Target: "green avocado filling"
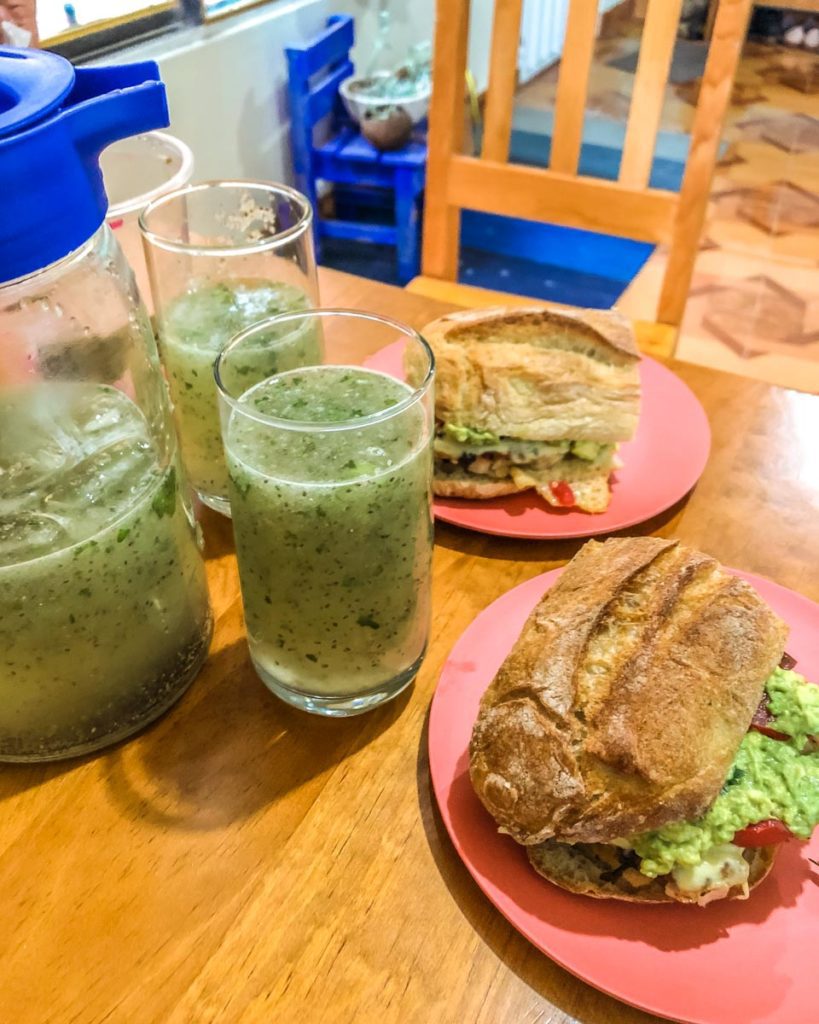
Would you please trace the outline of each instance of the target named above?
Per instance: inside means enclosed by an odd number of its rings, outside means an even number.
[[[462,445],[472,446],[497,445],[501,439],[492,432],[449,423],[444,426],[444,433],[446,437]]]
[[[574,456],[589,461],[595,461],[606,446],[597,442],[580,440],[571,442],[571,451]]]
[[[522,440],[500,437],[492,432],[470,427],[447,423],[435,440],[435,450],[437,455],[458,460],[461,456],[477,457],[484,454],[505,454],[526,457],[532,460],[549,453],[561,457],[568,454],[589,462],[593,462],[611,454],[615,445],[586,440],[570,441],[566,440],[544,441]]]
[[[650,877],[668,874],[677,866],[696,866],[711,848],[721,843],[730,843],[735,833],[757,822],[773,819],[783,821],[798,838],[807,839],[819,821],[819,750],[806,749],[807,738],[819,734],[819,687],[806,682],[798,673],[777,668],[766,683],[772,717],[771,728],[788,735],[788,740],[776,740],[754,730],[748,732],[742,741],[723,788],[705,815],[695,822],[677,822],[631,838],[627,842],[642,859],[640,872]]]
[[[819,686],[807,684],[804,677],[792,671],[777,669],[767,681],[766,688],[769,698],[768,710],[774,716],[774,729],[790,736],[799,749],[803,748],[808,738],[819,733]]]

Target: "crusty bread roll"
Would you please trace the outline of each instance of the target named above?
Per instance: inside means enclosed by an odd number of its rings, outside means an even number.
[[[543,441],[571,439],[609,443],[629,440],[635,432],[639,409],[638,353],[629,322],[615,311],[587,310],[554,310],[527,307],[487,309],[444,315],[421,330],[436,356],[436,417],[440,422],[467,425],[506,437]]]
[[[476,793],[500,826],[522,844],[535,845],[553,837],[568,843],[603,843],[700,816],[715,799],[761,697],[765,681],[782,657],[787,629],[748,584],[722,570],[715,559],[663,538],[647,537],[588,542],[531,614],[516,644],[482,698],[470,745],[470,774]]]
[[[772,846],[745,849],[744,856],[749,863],[747,887],[737,884],[709,891],[705,897],[701,894],[681,892],[666,875],[650,880],[644,876],[635,878],[633,869],[613,869],[596,854],[604,852],[583,844],[569,845],[550,839],[541,844],[527,847],[527,854],[534,869],[550,881],[569,891],[601,899],[616,899],[629,902],[652,903],[678,902],[703,904],[718,899],[742,899],[768,875],[774,862],[777,850]],[[608,851],[616,853],[616,848],[610,846]]]

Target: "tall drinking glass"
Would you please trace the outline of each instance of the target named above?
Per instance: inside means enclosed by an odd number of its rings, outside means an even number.
[[[250,652],[256,670],[267,686],[283,700],[308,711],[337,717],[361,713],[392,698],[411,682],[423,660],[429,631],[432,534],[431,499],[434,358],[425,340],[411,328],[385,317],[347,310],[320,310],[279,316],[240,333],[220,354],[215,369],[219,395],[241,584]],[[244,370],[246,354],[266,342],[274,352],[307,331],[323,339],[323,356],[311,365],[278,373],[248,387]]]
[[[147,269],[139,225],[139,215],[150,202],[160,196],[188,185],[193,175],[194,167],[193,153],[184,142],[165,132],[154,131],[120,140],[104,150],[100,157],[100,165],[109,202],[106,218],[135,276],[140,295],[149,311],[153,312]]]
[[[143,211],[140,220],[157,321],[160,349],[175,409],[183,459],[192,484],[205,504],[229,515],[228,485],[219,426],[219,414],[212,368],[217,354],[232,336],[252,324],[276,314],[315,307],[318,298],[311,229],[312,211],[307,198],[283,185],[221,180],[192,186],[159,197]],[[246,352],[245,369],[248,384],[277,372],[280,349],[262,345]],[[306,332],[293,340],[287,356],[291,364],[319,359],[315,336]]]

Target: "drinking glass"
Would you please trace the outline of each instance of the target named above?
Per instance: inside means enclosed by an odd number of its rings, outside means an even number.
[[[120,140],[106,148],[100,156],[100,166],[109,203],[106,219],[134,273],[140,295],[149,312],[153,312],[149,282],[139,226],[139,214],[153,199],[187,185],[193,176],[194,158],[190,148],[180,140],[165,132],[154,131]]]
[[[258,675],[277,696],[300,708],[325,715],[346,716],[363,712],[393,698],[414,679],[424,656],[429,632],[432,535],[431,501],[434,355],[416,330],[386,317],[351,310],[325,310],[280,315],[241,332],[222,351],[215,365],[243,601],[251,657]],[[273,353],[294,345],[305,332],[322,340],[322,356],[313,363],[273,375],[247,386],[246,355],[268,343]]]
[[[311,228],[312,212],[307,198],[284,185],[234,181],[217,181],[186,187],[159,197],[143,211],[140,221],[158,328],[160,349],[175,409],[183,459],[191,482],[206,505],[230,515],[227,478],[220,433],[218,406],[212,368],[217,354],[232,336],[252,324],[276,314],[315,307],[318,298]],[[247,366],[258,378],[276,372],[276,365],[264,366],[257,360]],[[312,339],[305,335],[304,361],[318,356],[311,348]]]

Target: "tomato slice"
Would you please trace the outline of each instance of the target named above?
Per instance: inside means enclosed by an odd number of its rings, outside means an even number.
[[[751,825],[735,833],[732,842],[737,845],[744,847],[760,847],[780,843],[792,838],[793,834],[783,822],[775,819],[768,819]]]
[[[565,507],[570,507],[575,505],[575,498],[574,493],[570,485],[566,481],[551,482],[549,486],[552,494],[555,498],[560,506]]]
[[[768,699],[767,694],[764,694],[753,716],[750,728],[760,732],[769,737],[776,740],[786,740],[790,738],[787,735],[771,727],[770,723],[774,721],[773,717],[770,713],[768,706]]]
[[[783,741],[790,738],[788,735],[769,727],[755,724],[757,723],[752,723],[751,728],[775,740]]]

